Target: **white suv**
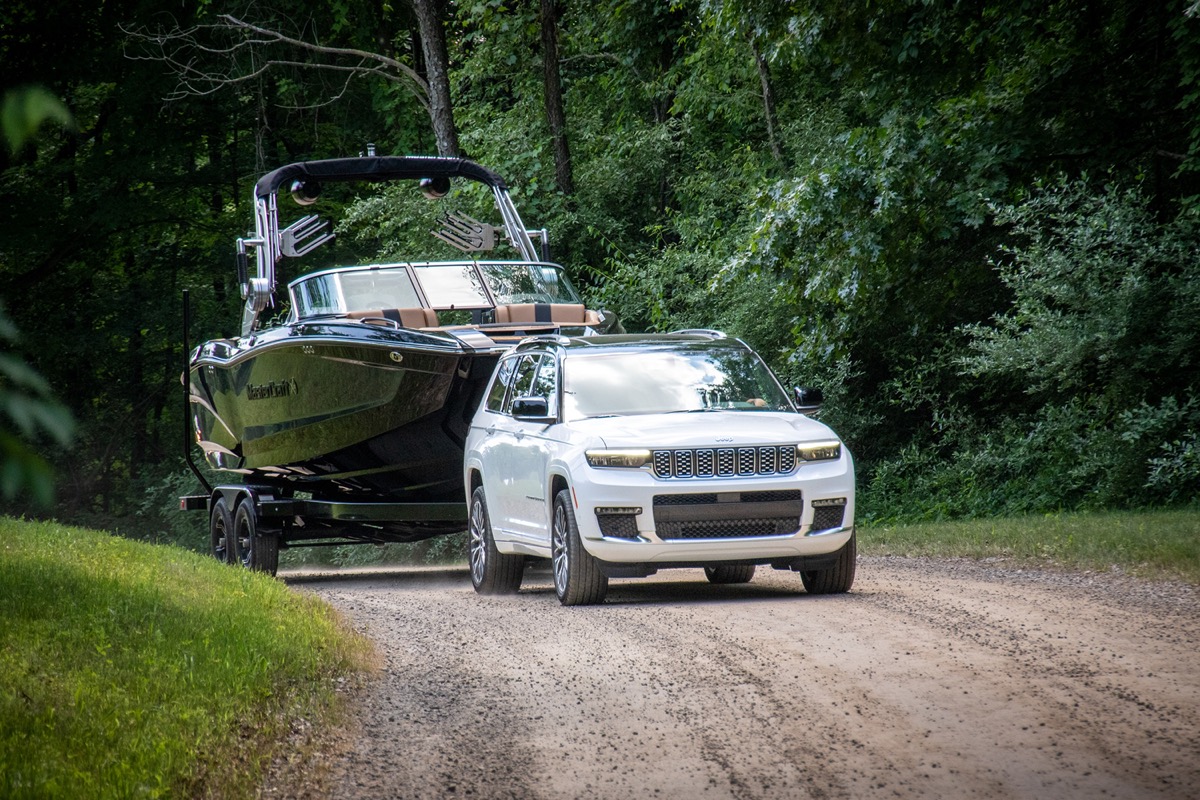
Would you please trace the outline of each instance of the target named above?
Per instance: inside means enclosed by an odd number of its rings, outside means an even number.
[[[711,330],[673,334],[537,338],[525,340],[499,362],[483,403],[475,414],[467,440],[463,474],[470,507],[470,569],[478,593],[517,592],[527,557],[551,558],[557,596],[566,605],[603,602],[610,577],[645,577],[662,568],[702,567],[711,583],[750,582],[757,564],[799,572],[808,593],[848,592],[855,576],[854,469],[849,451],[828,427],[806,415],[820,402],[818,393],[797,389],[795,405],[760,358],[742,342]]]

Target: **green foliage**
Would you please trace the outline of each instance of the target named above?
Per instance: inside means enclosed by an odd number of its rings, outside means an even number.
[[[43,87],[27,86],[7,90],[0,105],[0,130],[11,155],[16,155],[35,135],[39,127],[46,121],[54,121],[69,129],[74,127],[74,119],[62,101]]]
[[[368,666],[370,643],[341,627],[329,607],[260,574],[230,568],[175,548],[146,545],[81,529],[0,519],[0,583],[5,589],[5,614],[0,619],[0,793],[7,797],[108,797],[250,796],[271,753],[268,743],[280,736],[293,716],[321,714],[331,706],[330,681]]]
[[[788,382],[823,385],[826,418],[848,440],[860,469],[865,515],[886,520],[1191,501],[1196,484],[1195,236],[1190,227],[1200,193],[1198,92],[1200,49],[1195,8],[1180,0],[1054,0],[1050,3],[766,0],[559,2],[559,64],[576,192],[558,194],[544,95],[537,5],[486,1],[447,5],[453,108],[466,154],[509,178],[527,224],[550,229],[553,251],[592,300],[620,312],[630,330],[718,327],[755,345]],[[62,516],[121,519],[162,502],[179,440],[178,291],[194,288],[196,338],[235,334],[238,304],[230,245],[251,221],[245,198],[252,177],[288,161],[357,153],[371,140],[382,154],[433,150],[427,115],[403,88],[298,66],[307,57],[211,95],[162,104],[176,84],[155,63],[130,59],[113,21],[146,23],[154,9],[125,4],[83,8],[52,1],[4,12],[0,56],[17,85],[43,84],[74,111],[78,132],[45,126],[38,142],[1,161],[0,287],[16,324],[39,345],[28,359],[81,421],[74,452],[60,464]],[[420,67],[410,8],[351,0],[316,5],[306,0],[261,12],[258,21],[322,43],[381,52]],[[349,220],[322,255],[334,261],[404,256],[428,246],[426,216],[449,207],[388,190],[355,194],[329,187],[324,200],[349,209]],[[234,8],[211,1],[178,19],[184,28]],[[173,514],[153,518],[163,537],[184,539]],[[777,123],[769,140],[762,78],[771,85]],[[457,196],[450,203],[482,220],[488,203]],[[62,30],[57,49],[38,41],[41,30]]]
[[[10,501],[23,492],[29,492],[38,506],[50,507],[54,496],[54,478],[52,469],[47,461],[30,447],[30,443],[46,438],[65,448],[72,440],[75,424],[70,412],[55,400],[47,382],[22,359],[12,353],[0,351],[0,498]],[[0,344],[11,346],[18,341],[17,332],[0,303]]]
[[[1087,182],[1080,181],[1039,190],[1023,203],[997,209],[997,223],[1010,226],[1010,241],[995,266],[1014,299],[1011,307],[989,323],[968,326],[973,354],[961,360],[968,374],[1023,379],[1025,392],[1053,399],[1093,391],[1124,403],[1142,399],[1139,394],[1186,386],[1199,375],[1195,319],[1200,310],[1200,275],[1194,265],[1200,227],[1186,216],[1164,225],[1156,219],[1142,193],[1132,188],[1123,190],[1110,186],[1097,193]]]
[[[1194,441],[1200,428],[1200,408],[1194,399],[1200,384],[1200,332],[1194,322],[1200,312],[1200,273],[1195,266],[1200,229],[1188,215],[1164,224],[1156,221],[1140,191],[1110,187],[1096,194],[1082,181],[1038,191],[1022,204],[998,209],[998,221],[1011,225],[1014,244],[1005,248],[997,270],[1014,298],[1011,308],[987,324],[967,326],[970,351],[959,360],[965,374],[976,378],[1008,382],[1039,405],[1038,424],[1061,428],[1061,463],[1081,466],[1095,457],[1101,460],[1088,475],[1087,503],[1101,505],[1191,499],[1199,478],[1184,442]],[[1067,503],[1079,496],[1067,485],[1058,498]]]

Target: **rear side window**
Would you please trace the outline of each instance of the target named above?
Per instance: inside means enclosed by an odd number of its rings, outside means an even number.
[[[533,392],[533,382],[536,375],[539,359],[538,355],[524,355],[520,359],[513,382],[513,391],[509,393],[507,401],[504,406],[504,413],[508,413],[514,398],[531,396]]]
[[[485,404],[486,410],[499,413],[503,408],[506,390],[511,380],[514,369],[518,359],[514,357],[502,359],[499,365]]]
[[[546,398],[549,413],[552,417],[557,415],[557,364],[554,355],[547,352],[543,357],[537,371],[531,394],[533,396]]]

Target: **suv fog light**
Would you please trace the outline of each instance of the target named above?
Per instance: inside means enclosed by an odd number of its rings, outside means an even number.
[[[809,536],[816,532],[840,528],[843,523],[847,498],[843,497],[815,499],[810,502],[813,509],[813,516]]]
[[[609,538],[636,539],[639,535],[636,520],[636,514],[641,512],[641,508],[596,508],[596,519],[602,535]]]

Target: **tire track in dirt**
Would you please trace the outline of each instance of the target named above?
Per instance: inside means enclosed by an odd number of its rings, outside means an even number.
[[[751,585],[709,586],[699,571],[673,571],[645,581],[614,581],[605,606],[565,609],[557,603],[546,571],[531,572],[517,597],[476,597],[464,571],[395,570],[387,573],[288,578],[297,588],[324,596],[379,643],[382,671],[357,694],[349,727],[315,734],[315,758],[278,770],[263,789],[264,797],[668,798],[1193,797],[1200,786],[1200,602],[1192,586],[1146,584],[1110,575],[1077,575],[1016,569],[998,563],[862,558],[854,593],[843,596],[808,596],[795,575],[761,569]]]

